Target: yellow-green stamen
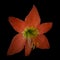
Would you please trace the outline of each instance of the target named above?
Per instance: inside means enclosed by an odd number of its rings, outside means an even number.
[[[31,28],[26,28],[23,32],[23,36],[27,39],[31,39],[32,37],[36,37],[38,34],[38,30],[36,28],[30,27]]]

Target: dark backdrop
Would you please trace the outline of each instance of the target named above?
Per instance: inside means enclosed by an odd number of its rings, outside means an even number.
[[[1,19],[0,17],[0,60],[4,59],[5,60],[5,59],[8,60],[13,60],[11,59],[15,60],[15,59],[19,60],[23,58],[25,59],[29,58],[27,59],[31,58],[32,60],[33,58],[37,58],[37,60],[45,58],[43,59],[49,59],[53,57],[54,58],[58,56],[60,48],[59,43],[59,33],[60,35],[59,30],[59,26],[60,28],[59,23],[59,15],[60,17],[59,13],[60,15],[59,10],[59,2],[50,0],[49,1],[45,0],[13,0],[15,1],[11,0],[7,0],[9,1],[5,0],[4,1],[2,0],[0,3],[1,3],[0,6],[1,6],[0,11],[1,12],[0,15]],[[51,48],[49,50],[45,50],[37,49],[33,50],[30,55],[29,57],[30,58],[24,56],[24,49],[23,51],[12,56],[7,56],[6,53],[10,44],[12,39],[17,33],[12,27],[9,23],[8,21],[8,17],[11,16],[12,16],[22,19],[23,21],[26,16],[30,11],[33,5],[34,4],[37,8],[42,21],[41,22],[41,23],[46,22],[53,22],[53,26],[51,30],[49,32],[45,34],[47,37],[49,41]]]

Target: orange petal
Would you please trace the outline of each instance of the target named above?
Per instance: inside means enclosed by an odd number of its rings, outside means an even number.
[[[32,43],[30,41],[29,44],[27,40],[26,42],[25,49],[25,56],[27,56],[31,53],[32,47]]]
[[[25,27],[25,25],[24,21],[23,21],[20,19],[13,17],[9,17],[9,21],[12,26],[17,32],[21,32]]]
[[[41,35],[37,36],[37,38],[35,40],[35,45],[37,48],[44,49],[49,49],[50,47],[48,40],[45,35]]]
[[[42,34],[48,32],[52,27],[52,23],[50,22],[48,23],[44,23],[40,25],[37,26],[39,27],[37,27],[41,35]]]
[[[12,40],[12,41],[8,50],[7,55],[12,55],[22,51],[22,49],[23,49],[25,44],[25,40],[22,35],[23,34],[17,34]]]
[[[36,7],[33,5],[33,7],[28,15],[26,16],[25,21],[29,26],[31,26],[35,27],[40,23],[40,19],[41,20]]]

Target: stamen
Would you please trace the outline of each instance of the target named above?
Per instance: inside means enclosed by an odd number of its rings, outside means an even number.
[[[30,45],[32,49],[32,40],[30,39],[27,40],[29,47]]]
[[[39,46],[39,42],[37,42],[38,47]]]
[[[33,44],[32,48],[35,49],[35,45]]]
[[[29,47],[31,43],[31,39],[26,40],[28,41]]]

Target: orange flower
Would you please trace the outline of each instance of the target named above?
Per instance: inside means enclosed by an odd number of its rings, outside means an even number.
[[[47,37],[43,34],[47,32],[52,28],[52,22],[51,22],[40,24],[41,20],[36,7],[33,5],[33,7],[28,15],[26,16],[25,21],[23,21],[20,19],[13,17],[9,17],[9,21],[12,26],[18,33],[12,40],[12,41],[8,50],[7,55],[11,55],[21,52],[25,47],[25,56],[28,56],[30,54],[31,50],[35,48],[36,46],[36,48],[45,49],[49,49],[50,47]]]

